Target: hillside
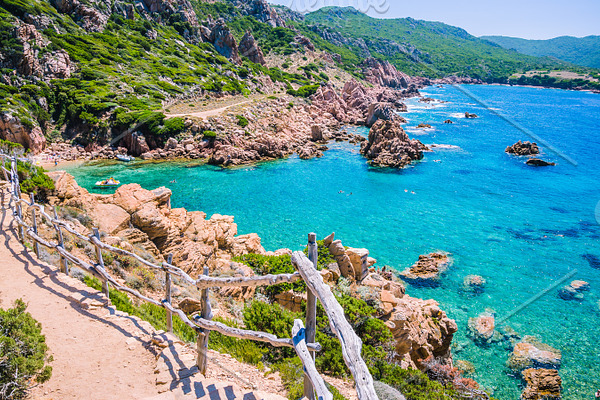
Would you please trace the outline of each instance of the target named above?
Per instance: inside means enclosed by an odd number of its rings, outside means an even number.
[[[352,8],[327,7],[306,15],[305,23],[310,25],[310,29],[329,42],[346,47],[364,56],[368,54],[388,60],[405,73],[435,77],[447,75],[468,76],[490,81],[504,80],[513,73],[533,69],[556,67],[566,63],[549,59],[543,59],[522,55],[468,34],[465,30],[438,22],[419,21],[411,18],[391,19],[375,19]]]
[[[484,36],[480,38],[497,44],[506,49],[513,49],[520,53],[532,56],[542,57],[547,56],[552,57],[578,65],[594,68],[600,68],[600,36],[589,36],[580,38],[569,36],[564,36],[546,40],[530,40],[512,37],[500,36]]]

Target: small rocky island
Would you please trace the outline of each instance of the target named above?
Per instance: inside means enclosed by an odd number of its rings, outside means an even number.
[[[425,255],[420,255],[418,260],[414,265],[400,273],[403,279],[411,283],[420,284],[437,284],[441,276],[446,270],[451,263],[451,259],[447,253],[438,252]]]
[[[398,168],[404,168],[412,162],[423,159],[423,151],[429,151],[429,148],[418,140],[414,139],[410,139],[404,130],[397,121],[392,121],[378,120],[371,128],[369,133],[368,140],[361,145],[360,153],[370,160],[370,164],[376,166]]]
[[[553,162],[549,162],[538,158],[530,158],[530,159],[526,161],[526,164],[530,166],[542,167],[549,166],[553,166],[557,165]]]
[[[538,147],[537,143],[527,141],[523,142],[519,140],[518,142],[506,148],[505,152],[509,154],[513,154],[519,156],[527,156],[536,155],[540,153],[539,147]]]

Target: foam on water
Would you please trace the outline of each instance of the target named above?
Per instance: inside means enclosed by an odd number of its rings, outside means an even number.
[[[511,346],[506,342],[485,348],[476,346],[467,336],[467,320],[491,308],[499,318],[511,315],[498,329],[509,326],[520,335],[534,335],[562,352],[563,360],[560,372],[564,384],[564,399],[590,399],[600,386],[599,344],[600,336],[600,228],[599,224],[600,178],[599,158],[600,150],[600,94],[499,86],[470,86],[466,88],[492,107],[497,108],[577,161],[577,167],[545,148],[543,158],[556,162],[557,167],[539,168],[525,166],[525,159],[504,154],[506,146],[529,138],[452,87],[426,89],[424,95],[449,101],[444,108],[424,107],[415,100],[409,100],[410,120],[430,123],[436,130],[418,138],[426,144],[438,143],[459,146],[461,150],[436,149],[410,168],[400,171],[369,167],[357,151],[359,147],[344,143],[332,143],[323,158],[304,161],[294,156],[289,159],[230,170],[188,163],[102,164],[71,169],[80,184],[90,189],[98,179],[113,176],[124,183],[137,182],[149,189],[165,185],[173,190],[172,206],[235,216],[240,233],[258,232],[267,251],[283,247],[298,249],[305,243],[307,232],[316,231],[321,238],[334,231],[346,246],[367,247],[380,264],[402,270],[416,261],[419,255],[442,249],[453,254],[454,262],[437,288],[407,287],[411,296],[436,299],[459,327],[453,347],[454,359],[472,362],[477,372],[472,376],[499,399],[519,399],[521,381],[510,374],[506,366]],[[582,301],[564,301],[557,296],[561,278],[575,271],[573,278],[589,281],[591,288]],[[478,296],[461,291],[464,277],[471,274],[482,275],[487,281],[486,291]],[[547,293],[516,313],[512,312],[549,287]],[[479,119],[464,119],[464,111],[479,114]],[[350,128],[366,136],[366,128]],[[447,118],[455,118],[455,124],[442,124]]]

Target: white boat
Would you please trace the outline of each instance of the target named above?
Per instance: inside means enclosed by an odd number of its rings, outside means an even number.
[[[98,181],[96,182],[95,186],[100,187],[114,187],[119,185],[120,183],[121,182],[117,180],[111,177],[112,178],[106,179],[108,180]]]
[[[115,157],[120,161],[127,162],[133,161],[134,159],[134,157],[126,155],[120,155],[120,154]]]

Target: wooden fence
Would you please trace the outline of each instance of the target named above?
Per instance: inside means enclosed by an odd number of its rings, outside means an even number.
[[[315,342],[317,300],[321,302],[329,319],[330,327],[340,340],[343,357],[354,378],[359,400],[377,400],[372,378],[361,355],[362,342],[344,316],[344,311],[317,270],[317,253],[316,234],[308,234],[308,258],[300,251],[293,252],[292,261],[298,272],[291,274],[225,278],[208,276],[208,267],[204,267],[203,275],[195,279],[173,264],[171,255],[159,265],[150,262],[134,253],[103,243],[97,228],[93,229],[90,237],[79,233],[67,222],[59,218],[55,207],[49,214],[45,205],[36,203],[32,193],[28,201],[22,198],[17,170],[17,158],[0,154],[1,166],[5,180],[10,183],[8,204],[17,227],[17,237],[23,245],[28,237],[31,241],[36,257],[40,255],[40,245],[57,252],[60,258],[60,271],[69,274],[69,263],[77,265],[102,281],[104,294],[108,297],[110,286],[131,296],[166,309],[167,329],[172,332],[174,314],[197,332],[197,366],[202,374],[206,373],[209,332],[215,331],[227,336],[269,343],[276,347],[293,347],[303,364],[305,377],[303,394],[310,400],[332,400],[333,396],[315,367],[314,357],[316,352],[321,350],[321,346]],[[260,287],[295,282],[304,279],[308,289],[306,313],[306,321],[295,320],[291,338],[279,338],[272,334],[230,327],[222,323],[213,321],[209,295],[210,287]],[[165,298],[158,301],[117,282],[106,270],[103,259],[102,251],[133,258],[150,269],[163,271],[165,275]],[[201,289],[201,314],[189,317],[180,309],[172,306],[172,275],[179,277],[181,281]],[[96,264],[91,264],[82,260],[65,249],[63,236],[65,232],[80,240],[92,244],[96,250]],[[38,233],[38,223],[45,223],[56,231],[57,242],[52,242],[41,237]],[[25,222],[23,212],[31,212],[31,226]],[[10,170],[6,167],[10,162]]]

